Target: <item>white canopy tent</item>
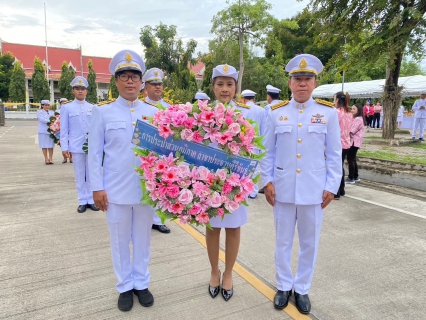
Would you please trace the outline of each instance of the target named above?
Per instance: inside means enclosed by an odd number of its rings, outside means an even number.
[[[380,98],[383,94],[385,79],[376,80],[344,83],[344,91],[348,92],[351,98]],[[400,77],[398,82],[399,86],[403,86],[402,97],[419,96],[421,92],[426,90],[426,76],[416,75],[417,76]],[[334,84],[321,85],[314,90],[312,96],[315,98],[333,98],[334,94],[342,90],[342,83]]]

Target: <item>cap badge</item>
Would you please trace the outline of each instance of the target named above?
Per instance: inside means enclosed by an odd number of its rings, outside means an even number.
[[[229,69],[229,67],[226,63],[222,68],[222,69],[225,74],[228,73]]]
[[[307,66],[308,65],[306,60],[303,58],[302,59],[299,63],[299,67],[302,69],[305,69]]]
[[[131,62],[133,59],[132,55],[130,53],[126,53],[125,58],[125,59],[127,62]]]
[[[81,78],[79,78],[78,83],[79,85],[83,85],[83,82]]]
[[[157,77],[159,74],[159,72],[158,71],[154,71],[154,75]]]

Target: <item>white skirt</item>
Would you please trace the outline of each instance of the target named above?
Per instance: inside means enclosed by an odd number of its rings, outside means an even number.
[[[216,228],[237,228],[247,223],[248,217],[248,207],[243,205],[240,206],[240,207],[231,214],[226,214],[222,221],[222,217],[216,217],[211,219],[210,221],[211,227]]]
[[[403,122],[403,116],[398,116],[397,118],[397,122]]]
[[[53,139],[50,138],[50,134],[48,134],[38,133],[38,139],[39,147],[42,148],[54,148],[54,143]]]

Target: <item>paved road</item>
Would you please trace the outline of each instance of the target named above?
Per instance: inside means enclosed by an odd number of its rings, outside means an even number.
[[[164,235],[154,231],[151,264],[152,282],[150,288],[156,299],[153,308],[143,308],[137,304],[129,314],[122,314],[116,307],[115,279],[111,264],[107,226],[103,213],[89,211],[78,215],[72,168],[70,164],[61,164],[60,148],[55,148],[54,166],[46,166],[40,150],[35,142],[36,122],[8,120],[6,127],[0,127],[0,318],[15,319],[102,319],[118,317],[156,319],[302,319],[294,307],[290,306],[283,312],[274,310],[270,301],[274,287],[274,233],[272,212],[262,195],[250,201],[249,222],[242,229],[241,249],[234,279],[235,296],[226,304],[220,297],[213,300],[208,296],[209,265],[201,233],[192,228],[181,228],[177,223],[168,222],[173,233]],[[310,296],[313,305],[311,319],[425,319],[426,283],[426,202],[409,197],[369,188],[361,184],[347,187],[347,196],[333,203],[326,211],[316,271]],[[297,261],[297,255],[293,254],[293,266]]]

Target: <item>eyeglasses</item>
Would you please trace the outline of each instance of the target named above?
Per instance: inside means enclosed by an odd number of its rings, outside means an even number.
[[[118,77],[120,80],[124,82],[129,80],[130,77],[133,80],[131,81],[137,82],[141,80],[141,76],[137,74],[130,75],[126,74],[120,74]]]

